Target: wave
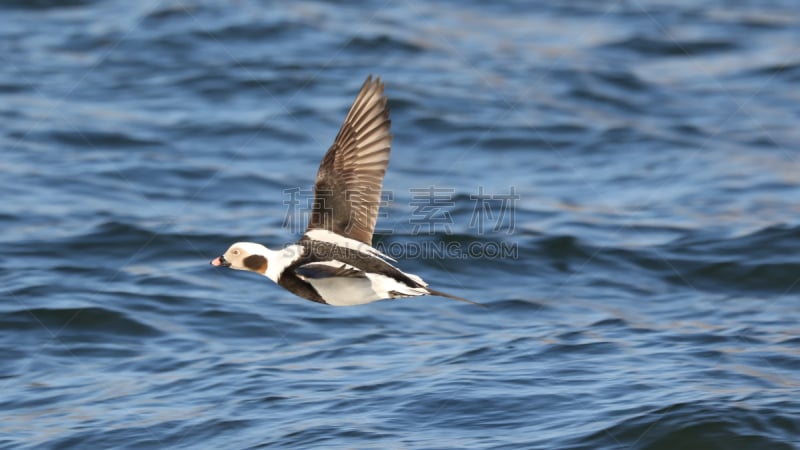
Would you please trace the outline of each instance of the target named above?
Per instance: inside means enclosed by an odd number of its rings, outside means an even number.
[[[739,46],[737,42],[730,40],[698,39],[699,40],[680,40],[664,38],[655,38],[643,36],[636,36],[611,43],[605,45],[608,48],[614,48],[634,52],[643,56],[655,58],[659,56],[678,56],[687,57],[711,54],[712,53],[729,52],[737,50]]]
[[[11,9],[22,9],[39,10],[56,9],[77,8],[83,6],[92,4],[92,0],[12,0],[2,2],[0,9],[6,8]]]
[[[760,448],[792,450],[792,443],[800,431],[794,416],[797,412],[787,411],[776,405],[754,408],[737,407],[733,398],[731,402],[703,401],[688,403],[675,403],[631,416],[564,448],[616,448],[620,446],[644,450],[664,450],[678,448],[737,449],[746,450]]]
[[[160,336],[163,332],[131,317],[127,313],[108,308],[93,306],[88,306],[81,308],[56,308],[36,307],[28,309],[7,311],[0,313],[0,328],[13,330],[17,332],[22,331],[53,332],[55,336],[63,335],[68,336],[77,333],[83,336],[94,335],[151,337]]]
[[[589,233],[585,236],[571,235],[544,235],[526,232],[508,234],[504,232],[479,234],[454,232],[450,234],[420,235],[409,231],[377,235],[375,245],[394,258],[407,261],[404,265],[418,264],[457,272],[471,272],[475,270],[500,270],[524,276],[534,274],[553,276],[581,271],[589,275],[587,279],[628,280],[645,284],[647,279],[678,287],[730,294],[753,293],[783,294],[797,284],[800,277],[800,226],[775,225],[741,236],[723,237],[700,231],[665,228],[656,232],[663,234],[680,234],[679,238],[663,244],[638,246],[598,245],[603,233]],[[276,234],[244,236],[236,232],[204,233],[182,229],[176,219],[146,226],[138,223],[116,220],[100,222],[87,231],[63,238],[51,240],[44,246],[30,240],[8,243],[7,254],[33,257],[50,267],[69,275],[85,275],[85,269],[98,266],[105,268],[119,267],[133,260],[162,266],[195,258],[199,265],[235,240],[257,241],[273,247],[285,245],[298,237],[287,230],[282,241],[276,241]],[[471,212],[464,210],[457,214],[462,216]],[[622,276],[635,272],[635,277]],[[275,218],[273,225],[280,226]]]
[[[666,284],[691,289],[732,294],[739,294],[743,292],[778,294],[784,294],[796,284],[800,275],[800,227],[782,225],[768,227],[743,236],[731,237],[710,237],[706,231],[682,231],[683,236],[666,244],[640,247],[602,246],[574,235],[530,237],[520,242],[520,258],[532,261],[537,261],[558,272],[601,271],[612,277],[614,273],[634,273],[638,275],[630,280],[641,282],[644,278],[637,276],[645,274]]]

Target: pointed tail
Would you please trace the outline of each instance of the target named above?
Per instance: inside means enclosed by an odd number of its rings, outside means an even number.
[[[444,297],[460,301],[482,307],[487,309],[487,305],[482,304],[477,302],[460,297],[453,295],[427,287],[426,288],[429,294],[437,296]]]

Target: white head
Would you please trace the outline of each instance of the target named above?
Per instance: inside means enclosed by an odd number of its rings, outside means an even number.
[[[216,258],[209,263],[215,266],[229,267],[230,269],[252,271],[264,275],[266,274],[269,264],[269,257],[272,252],[261,244],[246,242],[237,242],[231,246],[223,255]]]

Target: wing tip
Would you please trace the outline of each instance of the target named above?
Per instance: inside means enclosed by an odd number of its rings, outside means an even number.
[[[376,89],[380,94],[384,94],[385,85],[380,76],[374,76],[371,72],[367,77],[365,81],[362,86],[361,91],[367,90],[371,88]]]

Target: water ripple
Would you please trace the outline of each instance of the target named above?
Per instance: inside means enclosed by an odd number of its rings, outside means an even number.
[[[488,3],[282,2],[267,10],[261,1],[135,3],[38,0],[0,4],[0,50],[5,70],[0,75],[0,190],[0,287],[0,411],[2,448],[444,448],[541,449],[794,448],[799,434],[797,291],[800,287],[799,160],[791,150],[797,140],[797,7],[787,0],[732,7],[711,2],[567,2],[562,4]],[[318,162],[332,141],[353,96],[369,72],[384,78],[393,120],[393,153],[376,244],[393,251],[400,267],[424,278],[437,288],[486,303],[487,309],[435,297],[379,302],[355,308],[329,308],[297,298],[260,276],[211,267],[207,262],[235,241],[249,240],[277,248],[300,237]],[[292,212],[286,188],[307,193]],[[432,205],[419,195],[429,187],[442,194]],[[430,231],[418,219],[442,213]]]

